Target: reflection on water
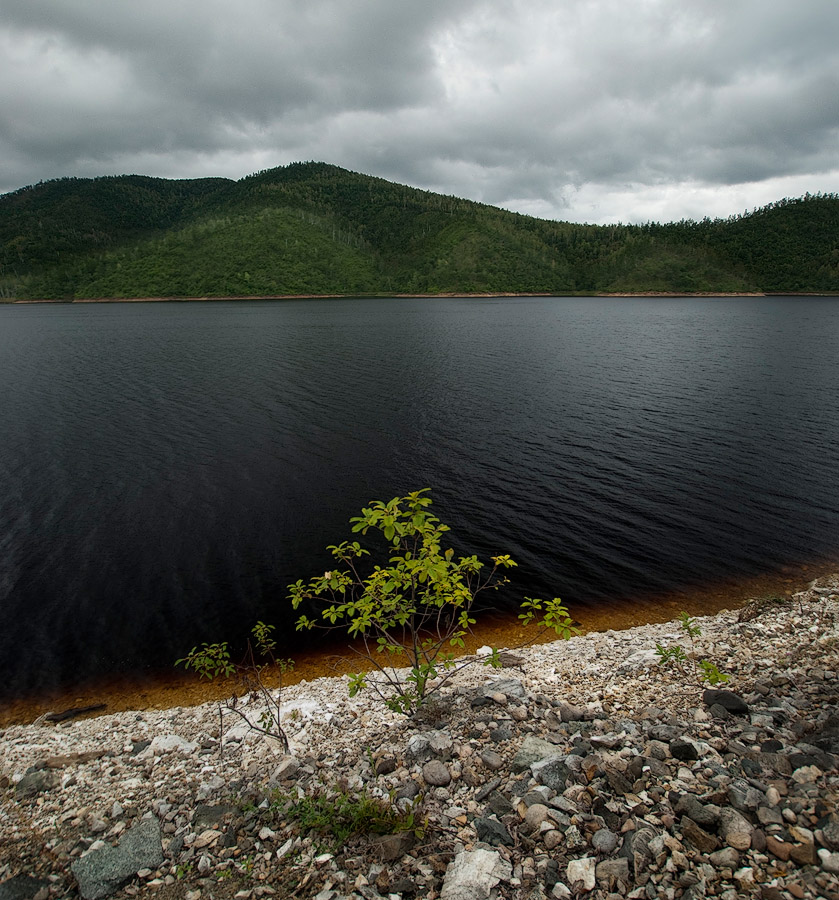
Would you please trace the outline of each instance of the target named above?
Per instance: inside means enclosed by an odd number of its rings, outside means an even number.
[[[828,298],[506,298],[0,306],[0,485],[0,691],[10,698],[82,684],[86,680],[164,669],[196,643],[240,636],[259,617],[278,623],[285,649],[301,650],[285,601],[287,583],[322,571],[329,560],[324,547],[348,536],[347,520],[366,502],[430,485],[437,510],[463,553],[508,553],[519,562],[514,584],[499,601],[512,608],[522,596],[561,596],[579,619],[604,608],[641,608],[684,591],[708,598],[707,587],[839,558],[839,302]]]

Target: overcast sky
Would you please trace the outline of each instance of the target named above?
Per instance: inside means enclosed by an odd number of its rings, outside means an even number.
[[[52,177],[136,173],[179,179],[215,175],[233,178],[293,161],[319,160],[400,182],[548,218],[604,223],[725,216],[805,191],[839,191],[839,0],[390,0],[1,0],[0,5],[0,193]]]

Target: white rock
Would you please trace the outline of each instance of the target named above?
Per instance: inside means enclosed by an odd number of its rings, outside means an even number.
[[[439,900],[486,900],[491,896],[493,888],[501,881],[509,881],[512,876],[512,868],[509,862],[503,859],[498,852],[481,849],[460,852],[448,866]]]
[[[593,890],[596,884],[596,859],[592,857],[585,857],[583,858],[571,860],[568,864],[566,871],[567,881],[572,887],[579,884],[584,892]]]
[[[821,866],[826,872],[834,874],[839,874],[839,852],[832,852],[823,848],[819,848],[818,854]]]
[[[805,766],[795,770],[792,775],[792,780],[799,784],[812,783],[816,782],[824,773],[817,766],[812,765]]]
[[[207,799],[225,787],[227,783],[224,779],[216,775],[206,781],[201,783],[198,790],[197,795],[197,800],[203,800]]]
[[[635,670],[649,667],[659,662],[659,657],[655,649],[646,649],[635,652],[625,660],[618,670],[618,674],[623,674]]]
[[[199,749],[199,744],[185,739],[176,734],[166,734],[164,735],[159,735],[152,739],[151,743],[139,756],[145,758],[151,756],[158,756],[166,753],[175,752],[187,755],[194,753]]]

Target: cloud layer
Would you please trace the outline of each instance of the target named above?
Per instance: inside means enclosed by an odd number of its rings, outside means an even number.
[[[188,0],[103,4],[97,0],[5,0],[0,22],[0,192],[48,178],[137,172],[167,177],[242,176],[258,169],[312,159],[545,217],[600,222],[725,215],[804,191],[839,191],[839,7],[834,0],[760,0],[672,2],[661,0],[428,0],[421,4],[376,0],[238,0]]]

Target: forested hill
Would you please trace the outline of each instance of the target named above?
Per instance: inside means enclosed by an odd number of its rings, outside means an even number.
[[[807,292],[839,291],[839,197],[831,194],[784,200],[744,215],[722,220],[634,226],[593,226],[541,220],[462,199],[427,192],[320,163],[300,163],[261,172],[236,182],[225,179],[167,180],[134,175],[46,182],[0,196],[0,297],[59,299],[119,297],[385,293],[719,291]]]

